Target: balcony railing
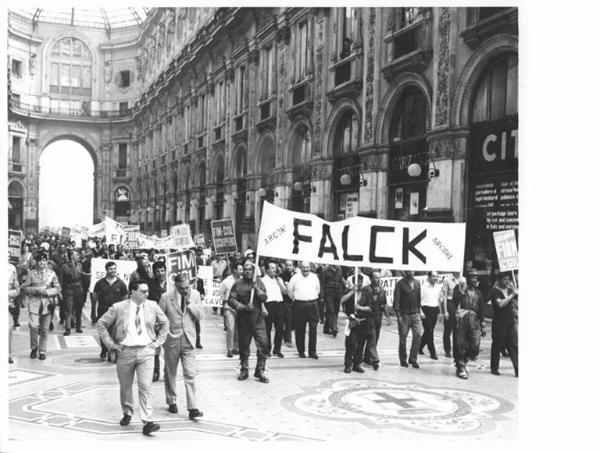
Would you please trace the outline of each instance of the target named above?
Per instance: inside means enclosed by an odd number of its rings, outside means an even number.
[[[93,110],[82,107],[78,108],[44,107],[36,105],[27,104],[19,101],[11,100],[9,104],[10,109],[16,113],[33,114],[62,117],[92,118],[126,118],[132,115],[132,108],[115,110]]]

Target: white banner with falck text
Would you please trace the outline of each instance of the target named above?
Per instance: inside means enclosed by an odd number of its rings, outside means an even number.
[[[465,242],[465,223],[410,222],[360,217],[354,217],[330,223],[314,215],[292,211],[277,207],[265,201],[257,243],[257,254],[263,256],[345,266],[396,269],[400,270],[462,272]]]

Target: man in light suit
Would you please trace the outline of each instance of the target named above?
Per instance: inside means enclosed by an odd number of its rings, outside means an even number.
[[[187,405],[190,419],[195,420],[204,414],[198,410],[196,403],[195,374],[195,351],[194,347],[196,336],[195,322],[202,319],[201,297],[198,291],[190,287],[189,275],[185,274],[175,276],[175,290],[164,293],[161,297],[159,305],[169,320],[169,332],[164,345],[164,360],[165,364],[164,371],[166,400],[169,412],[178,413],[176,402],[176,377],[179,360],[181,360],[186,391]]]
[[[151,421],[152,415],[152,401],[151,388],[155,349],[159,347],[165,342],[169,328],[169,321],[156,302],[147,299],[149,291],[146,283],[134,280],[129,283],[130,299],[116,303],[98,320],[98,331],[101,339],[108,349],[118,351],[117,357],[116,368],[120,386],[120,400],[124,415],[120,422],[121,426],[129,425],[133,411],[133,397],[132,388],[134,373],[137,374],[138,393],[140,405],[142,422],[144,423],[143,434],[148,435],[160,429],[159,425]],[[158,325],[158,333],[154,328]]]

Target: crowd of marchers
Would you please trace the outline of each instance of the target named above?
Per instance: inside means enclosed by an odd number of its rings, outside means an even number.
[[[264,368],[268,357],[284,358],[282,345],[296,350],[299,357],[318,359],[317,341],[319,324],[323,327],[323,335],[339,336],[338,326],[342,324],[345,348],[344,373],[364,373],[363,363],[377,370],[380,363],[377,347],[384,316],[388,326],[395,317],[398,329],[400,366],[419,368],[418,357],[427,346],[431,359],[438,359],[433,331],[439,319],[443,324],[443,346],[446,357],[453,357],[457,376],[466,380],[469,375],[467,364],[479,355],[481,337],[486,335],[484,307],[488,302],[493,306],[491,372],[498,376],[500,355],[509,356],[518,377],[518,293],[510,274],[500,274],[485,295],[480,289],[477,272],[468,272],[466,277],[456,273],[440,282],[436,272],[428,272],[425,283],[419,283],[412,273],[363,268],[359,269],[259,257],[258,264],[253,250],[226,256],[209,256],[200,247],[196,251],[198,264],[213,266],[213,280],[220,282],[221,308],[212,308],[213,314],[223,316],[226,357],[239,355],[240,367],[239,380],[248,379],[250,344],[253,338],[257,347],[254,377],[264,383],[269,383]],[[85,241],[81,244],[51,236],[30,234],[23,240],[20,260],[9,264],[9,308],[15,327],[19,326],[19,310],[26,309],[30,336],[30,358],[46,359],[47,332],[63,327],[63,336],[82,332],[82,310],[90,293],[90,319],[97,328],[101,344],[100,359],[115,362],[121,390],[122,425],[128,425],[133,411],[132,385],[134,373],[138,376],[138,390],[145,435],[158,430],[158,424],[152,422],[151,382],[160,379],[160,351],[163,347],[165,394],[169,412],[177,413],[175,382],[178,363],[182,364],[189,418],[195,420],[202,415],[196,404],[194,363],[195,349],[201,349],[201,323],[205,291],[201,280],[194,282],[182,275],[175,279],[175,288],[168,292],[164,250],[125,250],[120,246],[107,245],[103,237]],[[116,260],[137,260],[137,268],[127,286],[117,275]],[[91,261],[95,257],[106,258],[106,274],[90,289]],[[402,275],[395,284],[392,307],[388,305],[381,278]],[[412,334],[412,343],[407,354],[407,339],[409,330]],[[9,328],[9,364],[12,332]],[[345,322],[337,323],[341,311]]]

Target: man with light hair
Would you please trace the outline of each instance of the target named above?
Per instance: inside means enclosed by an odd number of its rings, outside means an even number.
[[[317,326],[319,322],[319,315],[318,300],[320,292],[320,281],[316,274],[310,271],[310,263],[305,261],[300,264],[301,272],[294,275],[291,279],[288,285],[288,294],[293,303],[293,315],[296,345],[298,353],[301,358],[305,358],[305,335],[307,322],[309,326],[309,342],[308,347],[309,357],[315,359],[319,359],[316,351],[317,341]]]

